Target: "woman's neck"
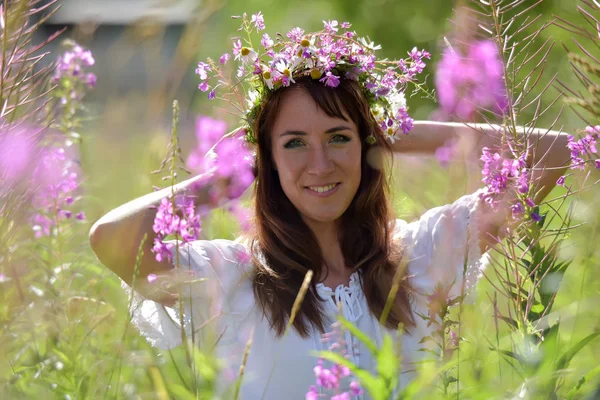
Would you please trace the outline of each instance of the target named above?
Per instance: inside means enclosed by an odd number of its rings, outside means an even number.
[[[332,287],[327,281],[331,281],[334,286],[338,284],[347,284],[349,280],[350,272],[346,267],[344,257],[342,252],[338,234],[338,224],[334,222],[321,223],[323,222],[305,221],[315,236],[322,252],[324,264],[322,276],[318,280],[323,281],[327,286]]]

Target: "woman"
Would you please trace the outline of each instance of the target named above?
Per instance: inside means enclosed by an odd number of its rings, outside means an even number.
[[[179,247],[175,262],[208,280],[187,285],[181,292],[184,315],[179,315],[173,307],[177,293],[159,294],[135,287],[145,297],[134,309],[134,323],[153,345],[169,349],[181,344],[181,321],[188,336],[197,335],[196,341],[209,340],[201,331],[211,324],[218,335],[217,355],[228,360],[222,386],[230,386],[242,361],[245,345],[251,340],[241,391],[241,399],[302,399],[315,379],[314,368],[318,363],[312,351],[326,350],[335,340],[342,344],[341,350],[355,364],[374,373],[376,365],[368,349],[348,332],[332,337],[337,314],[341,313],[380,346],[386,333],[395,339],[398,326],[404,326],[401,338],[402,370],[398,383],[403,386],[413,378],[416,362],[426,357],[421,340],[435,328],[420,316],[429,314],[431,296],[441,283],[453,299],[471,290],[486,261],[482,255],[502,234],[502,228],[509,222],[511,198],[501,199],[496,212],[489,212],[478,192],[461,198],[451,204],[430,210],[412,223],[394,219],[389,205],[386,167],[391,151],[431,153],[452,137],[467,138],[478,145],[472,151],[480,155],[480,147],[493,142],[497,130],[491,126],[478,126],[475,130],[458,124],[416,123],[411,134],[391,144],[371,114],[369,103],[357,80],[343,79],[334,88],[310,78],[302,78],[271,92],[262,100],[252,127],[257,142],[254,196],[255,230],[243,240],[199,240]],[[156,206],[172,191],[168,188],[131,201],[108,213],[93,226],[90,236],[92,247],[102,262],[131,285],[138,246],[144,234],[151,238]],[[570,157],[563,134],[534,132],[530,138],[538,139],[536,154],[529,160],[530,166],[543,164],[546,168],[532,174],[539,187],[535,201],[543,199],[562,172],[561,168]],[[168,277],[173,267],[156,261],[151,253],[151,240],[145,242],[139,269],[140,282],[150,274]],[[176,192],[194,195],[197,206],[210,203],[207,187],[194,189],[199,175],[176,186]],[[309,269],[314,274],[298,312],[292,312],[294,303]],[[380,321],[395,279],[401,283],[388,314]],[[340,385],[347,389],[349,378]]]

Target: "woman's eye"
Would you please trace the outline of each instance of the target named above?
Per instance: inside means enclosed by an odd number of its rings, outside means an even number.
[[[347,136],[339,134],[337,134],[333,136],[330,141],[336,143],[342,143],[349,142],[351,139]]]
[[[286,143],[285,142],[284,148],[296,148],[302,145],[302,142],[298,139],[291,139],[291,140]]]

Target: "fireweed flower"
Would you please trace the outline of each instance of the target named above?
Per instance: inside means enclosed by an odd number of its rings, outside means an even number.
[[[200,216],[196,214],[193,199],[190,199],[185,196],[176,196],[174,204],[167,198],[162,199],[157,211],[153,225],[153,229],[156,234],[152,251],[155,255],[156,260],[159,262],[166,260],[172,261],[172,253],[173,243],[163,243],[169,237],[180,239],[182,243],[187,243],[198,239],[201,225]]]
[[[85,49],[73,42],[68,42],[69,49],[58,57],[57,66],[51,81],[58,86],[54,93],[60,98],[62,104],[66,104],[73,100],[81,100],[84,96],[87,90],[95,87],[97,78],[95,74],[84,71],[95,64],[95,60],[90,50]]]
[[[6,126],[0,129],[0,179],[3,183],[0,193],[5,189],[21,180],[29,167],[37,157],[38,150],[36,144],[41,132],[30,127],[21,126],[15,127]]]
[[[443,52],[442,59],[438,65],[436,74],[435,83],[441,109],[447,116],[456,117],[462,120],[473,120],[478,109],[488,109],[498,114],[504,113],[508,105],[507,95],[503,78],[503,67],[496,44],[490,40],[480,40],[468,44],[466,54],[460,54],[456,48],[448,48]]]
[[[40,158],[37,162],[32,175],[32,181],[36,186],[32,199],[32,204],[36,212],[31,219],[32,227],[35,233],[35,237],[50,236],[53,228],[55,228],[61,219],[72,219],[72,209],[77,198],[76,194],[79,187],[79,175],[74,156],[61,147],[48,146],[42,150]],[[81,212],[76,215],[76,219],[85,220],[85,215]]]
[[[573,135],[568,135],[568,142],[567,146],[571,151],[571,164],[570,168],[584,170],[586,161],[583,157],[593,157],[597,152],[596,144],[598,135],[596,131],[598,127],[587,127],[586,129],[587,135],[576,141]],[[598,168],[598,163],[596,159],[595,164],[596,168]]]

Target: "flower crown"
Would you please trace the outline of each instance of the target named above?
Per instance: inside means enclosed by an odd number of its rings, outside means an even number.
[[[293,28],[284,36],[278,33],[274,40],[265,32],[260,39],[260,47],[254,47],[251,34],[265,29],[263,13],[259,12],[249,18],[245,15],[233,19],[242,19],[242,24],[238,31],[247,34],[244,38],[234,36],[232,53],[235,60],[239,62],[235,76],[227,78],[226,67],[232,56],[225,52],[220,58],[218,64],[209,58],[206,62],[199,62],[195,72],[200,78],[199,90],[208,93],[208,99],[222,99],[232,104],[241,116],[247,141],[256,144],[256,137],[251,128],[266,94],[295,83],[295,79],[309,77],[331,87],[338,87],[341,78],[358,81],[369,104],[373,116],[389,140],[393,142],[400,137],[400,133],[406,134],[412,129],[413,120],[408,114],[404,93],[409,82],[419,87],[416,77],[425,67],[424,59],[430,59],[430,52],[413,48],[407,59],[393,60],[378,60],[374,52],[382,47],[365,38],[358,38],[348,22],[324,21],[324,30],[307,34],[299,27]],[[377,140],[370,136],[367,141],[372,145]],[[240,128],[236,128],[228,137],[240,132]]]

